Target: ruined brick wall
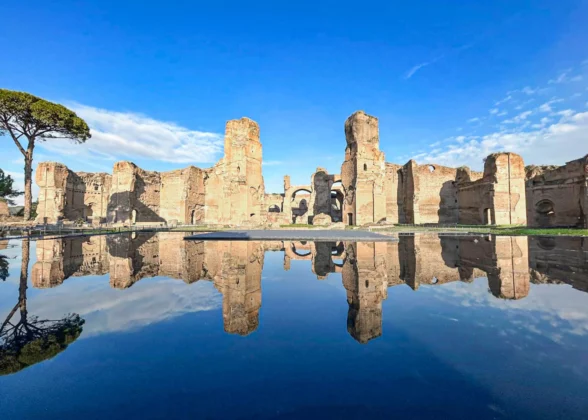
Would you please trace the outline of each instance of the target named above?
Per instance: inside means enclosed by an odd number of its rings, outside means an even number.
[[[154,277],[159,274],[159,245],[158,236],[152,233],[129,233],[121,235],[112,235],[107,237],[107,243],[109,255],[109,262],[110,284],[112,288],[123,289],[128,288],[138,281],[144,278]]]
[[[10,215],[8,207],[8,204],[5,199],[1,198],[0,199],[0,217],[10,216],[8,215]]]
[[[526,184],[526,197],[527,221],[530,226],[574,226],[588,228],[588,156],[572,161],[561,167],[540,167],[532,166],[528,168]]]
[[[457,169],[450,168],[435,164],[418,165],[415,161],[411,160],[402,167],[402,198],[405,222],[414,224],[435,223],[457,223],[458,216],[457,188],[455,182]]]
[[[64,211],[66,204],[66,195],[67,181],[69,174],[69,170],[65,165],[54,162],[41,162],[37,167],[35,175],[35,180],[39,188],[37,214],[36,223],[55,223],[64,218]]]
[[[259,310],[261,306],[261,276],[264,259],[264,246],[258,242],[226,242],[208,242],[205,258],[205,264],[207,271],[213,280],[216,287],[223,296],[223,318],[225,331],[232,334],[247,335],[256,330],[259,323]]]
[[[107,240],[105,236],[94,236],[92,237],[80,237],[64,239],[40,240],[36,242],[36,260],[32,267],[31,276],[32,283],[35,288],[46,288],[58,286],[66,279],[70,277],[94,275],[103,275],[109,273],[109,255],[107,251]]]
[[[492,224],[492,201],[493,185],[491,180],[483,180],[484,173],[470,171],[468,167],[458,168],[457,177],[459,213],[459,223],[471,225],[482,224]]]
[[[73,220],[82,219],[86,221],[96,218],[101,221],[105,221],[107,214],[107,209],[110,193],[112,177],[108,174],[104,173],[97,173],[75,172],[69,171],[66,187],[66,192],[64,212],[64,217],[69,220]]]
[[[345,243],[346,257],[342,270],[342,281],[347,292],[348,310],[347,328],[350,335],[359,342],[364,344],[382,335],[382,301],[387,298],[387,292],[388,282],[385,256],[387,244],[382,242],[374,243]]]
[[[133,162],[116,162],[113,169],[111,192],[108,207],[108,221],[112,223],[125,223],[146,224],[161,223],[165,221],[159,214],[160,205],[161,177],[160,173],[152,171],[146,171],[138,167]]]
[[[264,201],[267,214],[266,217],[267,221],[271,223],[278,223],[287,224],[291,223],[291,219],[283,212],[284,202],[284,194],[265,194]]]
[[[291,224],[293,220],[296,224],[305,223],[314,224],[314,217],[318,215],[322,222],[329,223],[335,220],[340,222],[341,216],[340,203],[344,200],[343,188],[339,185],[333,185],[341,182],[341,177],[337,174],[329,174],[327,170],[319,167],[311,176],[310,184],[292,186],[290,182],[290,177],[286,175],[284,178],[284,189],[282,205],[283,216],[283,220]],[[334,199],[331,198],[332,191],[338,195]]]
[[[379,150],[379,142],[378,119],[362,111],[358,111],[351,115],[345,122],[345,133],[347,145],[344,162],[341,168],[341,178],[345,194],[343,209],[343,219],[346,224],[355,224],[359,225],[378,222],[386,219],[386,197],[384,192],[385,160],[384,153]]]
[[[205,177],[206,221],[210,223],[253,224],[258,224],[265,221],[264,217],[267,213],[264,202],[265,190],[262,172],[262,148],[259,136],[259,127],[257,123],[247,118],[228,121],[226,125],[225,140],[225,154],[222,160],[209,170]]]
[[[469,171],[469,168],[460,168],[457,177],[459,209],[459,224],[492,224],[503,225],[526,224],[527,217],[525,208],[526,204],[524,180],[524,161],[519,155],[512,153],[497,153],[486,157],[483,175]]]
[[[175,220],[184,224],[195,224],[203,221],[205,216],[204,171],[193,166],[184,169],[166,172],[161,172],[161,184],[159,216],[163,219],[167,221]]]
[[[414,236],[401,236],[399,242],[398,248],[400,265],[400,278],[410,287],[414,290],[418,290],[421,284],[431,285],[434,284],[444,284],[449,282],[458,281],[460,277],[457,269],[446,264],[442,247],[441,238],[437,235],[416,235]]]
[[[185,283],[190,284],[207,277],[204,268],[204,262],[206,250],[206,244],[201,241],[190,241],[184,240],[185,233],[180,232],[158,232],[159,265],[158,276],[166,276],[174,279],[183,280]]]
[[[530,291],[529,270],[529,261],[527,237],[511,237],[489,235],[485,237],[441,237],[444,259],[447,266],[459,268],[459,277],[462,281],[469,282],[475,278],[487,277],[490,292],[497,298],[506,299],[520,299],[526,297]]]
[[[402,175],[400,171],[403,166],[386,162],[385,166],[386,170],[384,184],[386,199],[386,222],[393,223],[405,223],[404,219],[404,215],[402,195]]]
[[[316,172],[311,177],[311,194],[309,208],[311,212],[310,216],[313,217],[320,214],[325,214],[330,216],[331,212],[331,188],[333,184],[333,179],[324,168],[317,168]]]
[[[492,178],[494,182],[493,203],[493,209],[495,224],[500,225],[512,225],[521,224],[525,225],[527,222],[526,212],[525,173],[524,163],[522,157],[513,153],[499,153],[488,156],[486,159],[484,169],[484,180],[488,178]]]
[[[39,202],[36,221],[40,223],[45,222],[54,223],[61,219],[74,221],[80,219],[87,221],[94,219],[105,221],[107,214],[107,208],[110,195],[112,177],[105,173],[92,173],[80,172],[76,173],[70,170],[64,165],[52,162],[42,162],[37,166],[36,177],[36,182],[40,189],[39,194]]]
[[[545,237],[533,236],[528,238],[528,243],[529,265],[531,273],[531,282],[536,283],[565,283],[569,284],[574,288],[588,293],[588,238],[582,237],[554,237],[556,236]]]

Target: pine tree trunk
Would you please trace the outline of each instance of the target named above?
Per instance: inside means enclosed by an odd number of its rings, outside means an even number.
[[[20,276],[19,297],[19,305],[21,316],[21,320],[26,322],[27,316],[26,294],[28,279],[28,269],[30,258],[30,240],[27,238],[22,240],[22,251],[21,272]]]
[[[30,220],[31,216],[32,204],[32,170],[34,142],[34,139],[29,140],[29,145],[25,157],[25,169],[24,180],[25,184],[24,199],[24,220],[26,221]]]

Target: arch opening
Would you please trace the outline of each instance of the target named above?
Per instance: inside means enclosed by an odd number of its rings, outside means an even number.
[[[535,216],[537,223],[541,226],[550,226],[554,224],[555,220],[555,215],[554,203],[550,200],[546,199],[538,202],[535,206]]]

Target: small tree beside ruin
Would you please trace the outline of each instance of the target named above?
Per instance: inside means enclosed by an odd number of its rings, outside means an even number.
[[[5,173],[1,168],[0,171],[0,198],[5,200],[8,205],[16,205],[13,199],[23,194],[23,192],[16,190],[13,186],[14,179],[10,175]]]
[[[25,161],[24,170],[25,191],[24,198],[24,220],[29,220],[31,216],[32,196],[31,188],[32,178],[33,151],[37,140],[42,141],[53,138],[67,138],[81,144],[91,137],[90,131],[85,121],[79,117],[75,113],[64,106],[47,101],[27,93],[0,89],[0,135],[9,135],[23,156]]]

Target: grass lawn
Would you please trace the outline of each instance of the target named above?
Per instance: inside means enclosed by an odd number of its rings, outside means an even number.
[[[380,231],[406,233],[445,232],[482,233],[510,236],[518,236],[522,235],[531,236],[547,236],[551,235],[558,236],[588,236],[588,229],[570,228],[535,228],[515,225],[481,226],[467,226],[463,225],[449,226],[419,226],[397,225],[388,227],[377,227],[370,229],[376,232]]]

